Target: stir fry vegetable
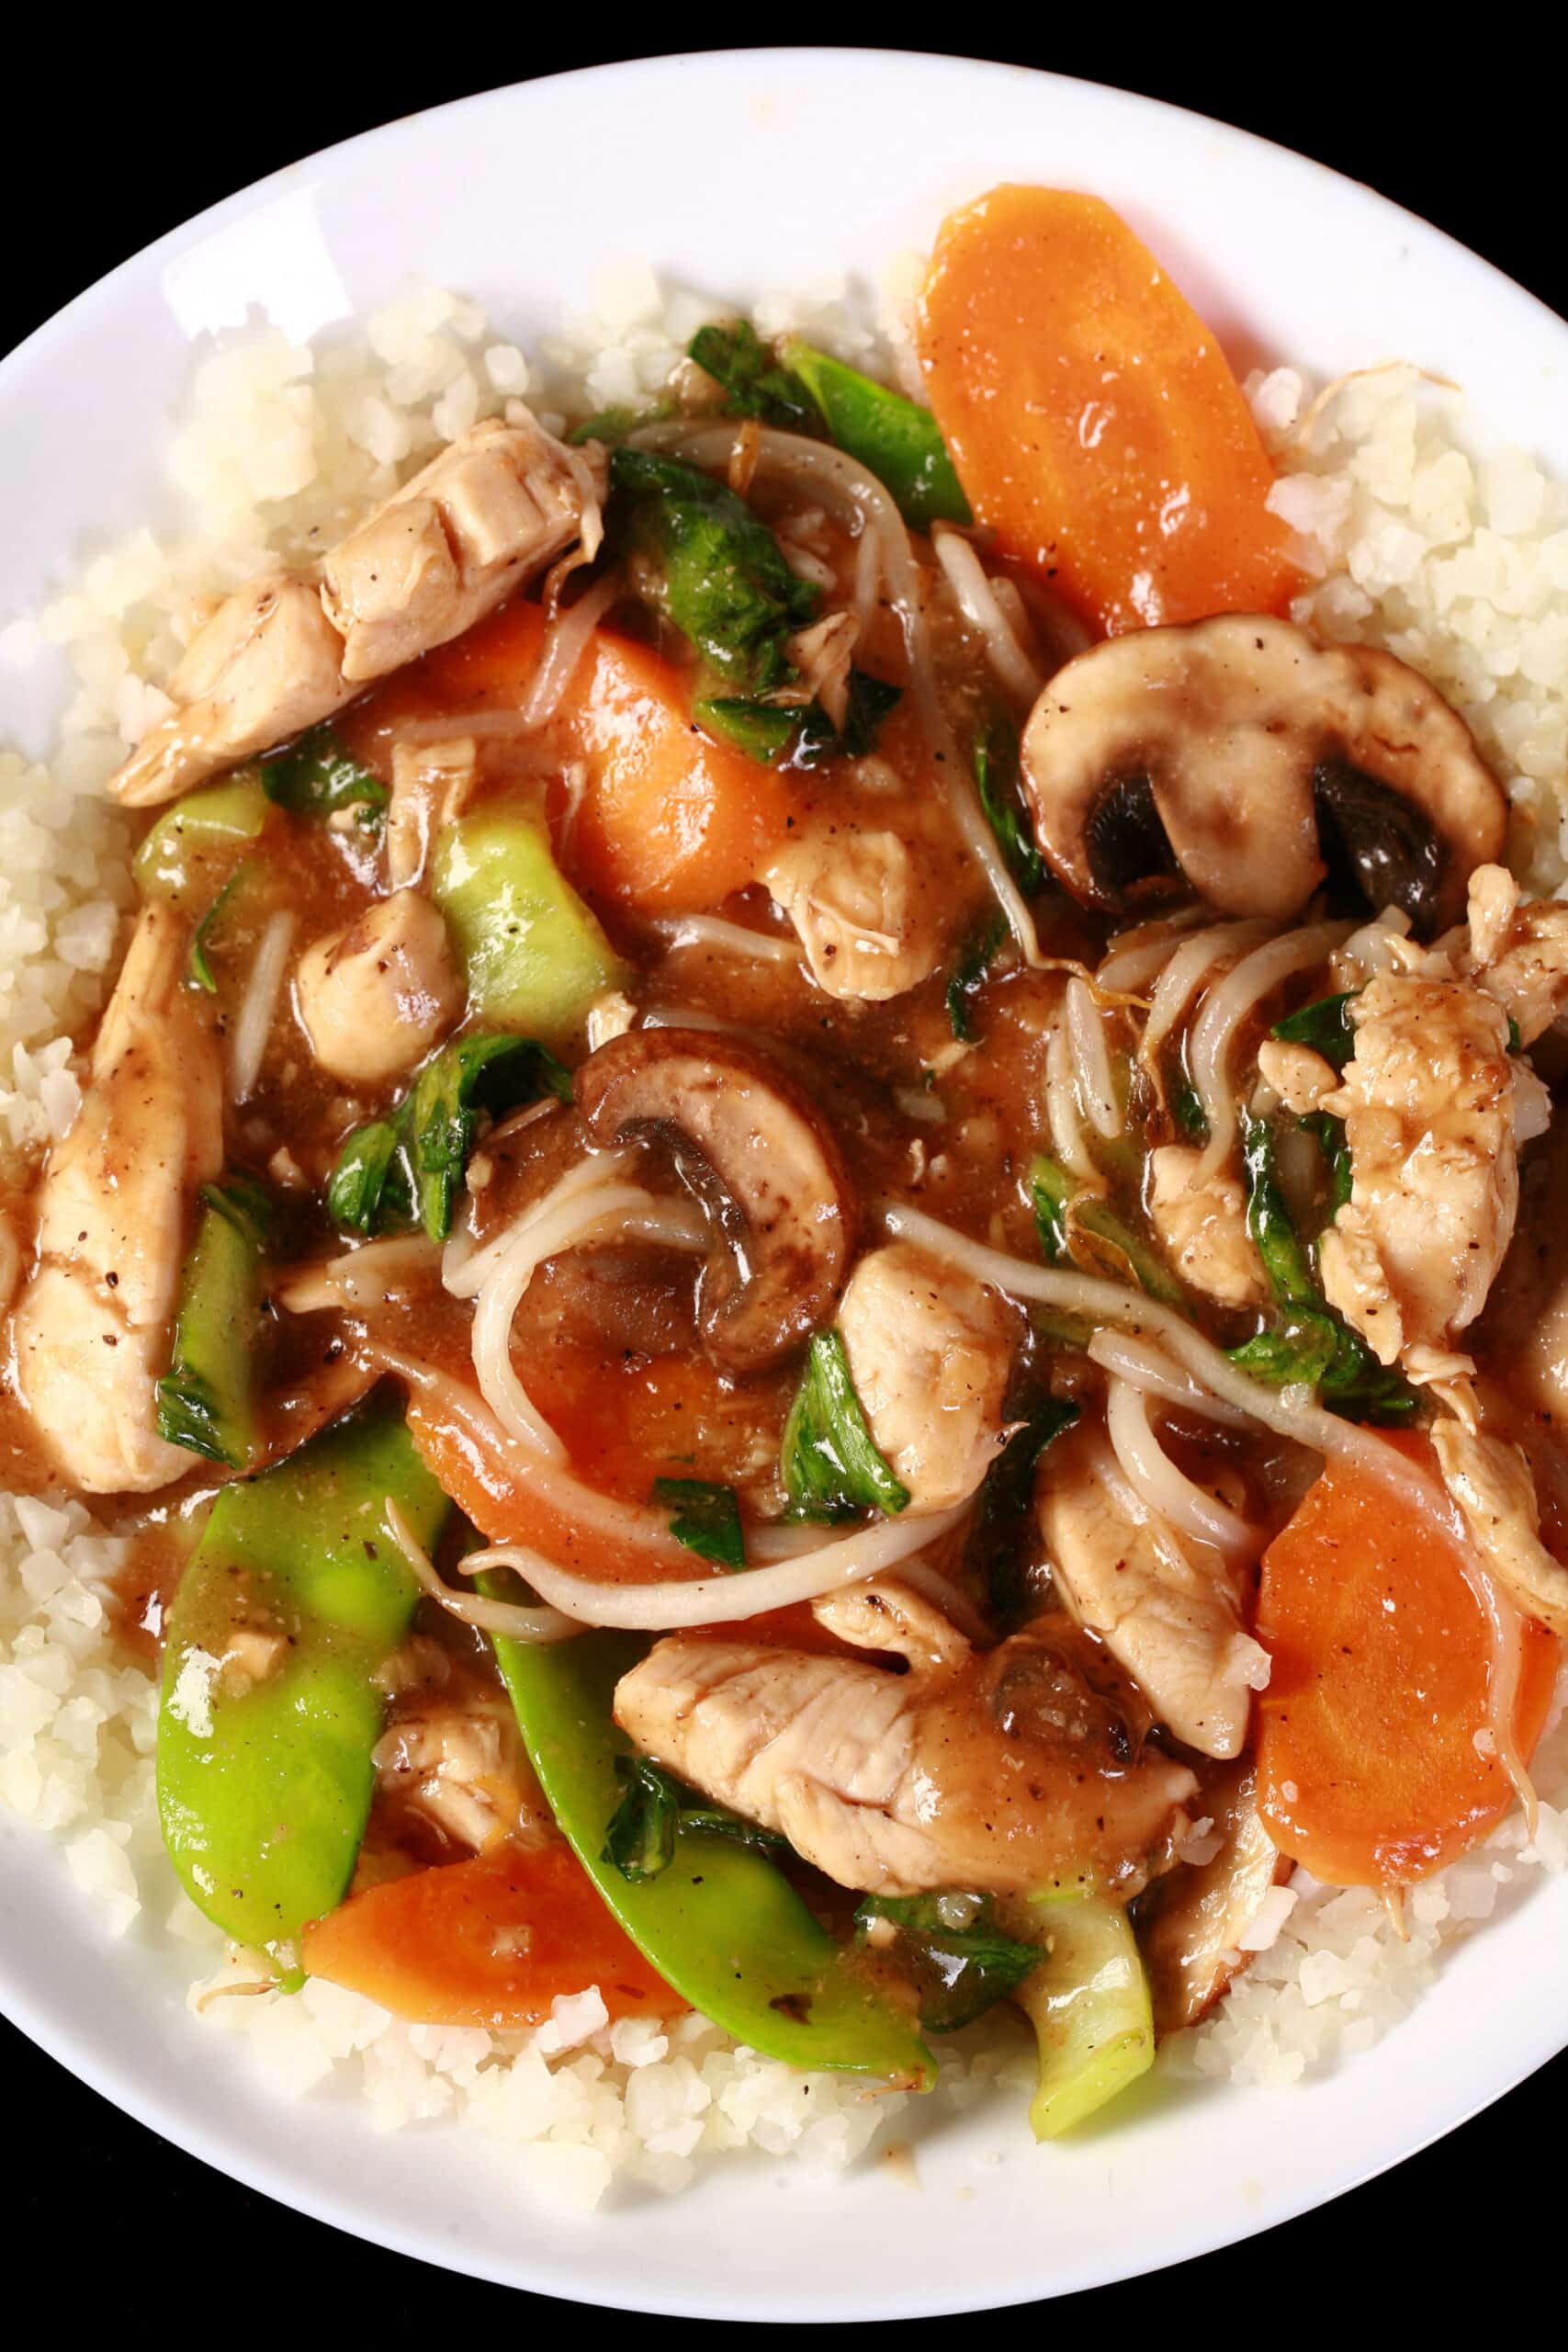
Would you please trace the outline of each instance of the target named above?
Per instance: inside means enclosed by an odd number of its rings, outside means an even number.
[[[1330,1884],[1398,1885],[1424,1876],[1467,1849],[1514,1801],[1502,1753],[1510,1737],[1527,1762],[1542,1728],[1553,1688],[1557,1646],[1540,1626],[1524,1622],[1517,1632],[1517,1693],[1510,1714],[1497,1713],[1491,1689],[1500,1661],[1477,1588],[1478,1565],[1438,1512],[1393,1508],[1388,1488],[1337,1463],[1327,1467],[1264,1556],[1258,1629],[1271,1656],[1270,1679],[1259,1700],[1258,1797],[1269,1831],[1282,1849]],[[1425,1443],[1412,1437],[1398,1442],[1430,1470]]]
[[[947,220],[937,243],[922,299],[919,342],[933,411],[977,519],[996,532],[999,546],[1111,633],[1224,611],[1280,611],[1295,585],[1284,526],[1267,508],[1274,475],[1242,393],[1214,338],[1127,224],[1092,195],[1004,186]]]
[[[835,757],[862,758],[874,747],[881,722],[899,701],[902,690],[855,667],[850,674],[843,728],[837,728],[819,702],[775,702],[754,696],[709,696],[696,702],[694,714],[706,729],[726,738],[750,757],[766,764],[782,764],[808,771]]]
[[[1080,2123],[1126,2089],[1153,2064],[1156,2044],[1148,1984],[1126,1911],[1090,1894],[1054,1899],[1041,1905],[1043,1959],[1017,1987],[1015,1997],[1036,2029],[1040,2074],[1029,2117],[1036,2140],[1055,2139]]]
[[[1032,897],[1043,888],[1045,877],[1045,863],[1034,841],[1032,825],[1021,794],[1018,730],[1000,716],[994,716],[975,737],[970,757],[982,808],[1001,850],[1011,878],[1024,896]]]
[[[1038,1155],[1030,1162],[1029,1182],[1041,1251],[1048,1263],[1059,1263],[1074,1255],[1075,1237],[1092,1260],[1103,1251],[1121,1262],[1147,1295],[1173,1306],[1185,1306],[1187,1295],[1151,1246],[1142,1239],[1103,1198],[1085,1189],[1047,1155]]]
[[[1032,1600],[1026,1571],[1034,1544],[1033,1497],[1040,1459],[1052,1442],[1079,1419],[1078,1406],[1046,1394],[1016,1407],[1009,1418],[1018,1423],[984,1480],[965,1543],[964,1567],[969,1577],[986,1593],[989,1608],[1001,1632],[1010,1632],[1026,1618]]]
[[[671,1532],[692,1552],[734,1572],[745,1566],[745,1545],[738,1498],[734,1487],[693,1478],[664,1476],[654,1480],[652,1499],[671,1509]]]
[[[299,1934],[340,1902],[352,1876],[370,1805],[374,1777],[371,1755],[385,1710],[375,1672],[407,1632],[418,1589],[385,1522],[386,1499],[393,1498],[423,1545],[434,1543],[449,1507],[397,1420],[370,1415],[338,1426],[274,1469],[220,1491],[168,1613],[157,1748],[158,1803],[165,1846],[190,1900],[232,1939],[268,1955],[285,1983],[298,1983]]]
[[[1230,1351],[1232,1359],[1256,1378],[1277,1385],[1297,1381],[1318,1389],[1326,1407],[1350,1419],[1372,1423],[1408,1420],[1417,1409],[1418,1397],[1401,1374],[1380,1363],[1369,1345],[1325,1303],[1310,1257],[1298,1234],[1278,1179],[1272,1134],[1266,1120],[1244,1120],[1244,1158],[1248,1182],[1248,1224],[1280,1312],[1274,1327]],[[1332,1167],[1336,1187],[1344,1180],[1337,1152]]]
[[[726,413],[750,417],[786,430],[813,433],[820,430],[822,417],[799,376],[776,361],[750,322],[742,319],[728,326],[708,325],[700,329],[688,345],[688,354],[724,390]]]
[[[550,2016],[553,2002],[594,1984],[611,2018],[630,2015],[674,2016],[688,2006],[661,1979],[617,1923],[564,1842],[525,1849],[504,1843],[463,1862],[429,1869],[360,1892],[305,1929],[301,1950],[307,1973],[349,1987],[403,2018],[427,2024],[515,2030],[540,2024]]]
[[[632,1753],[609,1713],[615,1684],[639,1652],[637,1643],[598,1634],[538,1649],[497,1637],[496,1653],[536,1774],[558,1823],[610,1909],[663,1978],[723,2029],[763,2053],[796,2064],[892,2076],[914,2087],[930,2086],[932,2064],[917,2034],[834,1942],[770,1860],[731,1838],[677,1823],[672,1860],[649,1878],[632,1880],[603,1858],[609,1825],[623,1799],[615,1761]]]
[[[467,973],[471,1008],[479,1018],[522,1029],[554,1045],[578,1028],[592,1001],[616,984],[623,971],[597,921],[558,869],[544,826],[527,816],[480,810],[446,829],[435,857],[432,887]]]
[[[327,1187],[327,1206],[337,1224],[367,1236],[418,1223],[436,1241],[451,1232],[455,1203],[482,1114],[498,1116],[547,1094],[563,1102],[571,1102],[570,1075],[536,1039],[508,1035],[471,1033],[437,1052],[425,1066],[393,1116],[355,1130],[344,1145]]]
[[[952,1893],[913,1897],[869,1896],[854,1915],[862,1928],[877,1920],[891,1922],[897,1929],[900,1957],[908,1964],[920,1995],[919,2023],[928,2033],[955,2032],[976,2020],[1000,2000],[1015,1995],[1021,1984],[1042,1961],[1041,1946],[1009,1936],[997,1924],[991,1897]]]
[[[760,1851],[787,1852],[784,1839],[722,1806],[708,1804],[649,1758],[617,1758],[617,1772],[626,1791],[607,1826],[602,1859],[630,1882],[638,1883],[655,1878],[675,1861],[677,1832],[682,1827],[733,1838]]]
[[[170,1368],[157,1385],[157,1427],[164,1440],[239,1472],[252,1468],[262,1451],[254,1374],[265,1256],[273,1210],[265,1194],[256,1184],[242,1179],[203,1189],[196,1241],[185,1267]]]
[[[649,451],[622,447],[612,456],[611,485],[631,506],[637,542],[660,566],[660,599],[669,617],[717,674],[741,692],[755,694],[787,684],[793,673],[784,640],[816,616],[821,592],[792,572],[773,534],[735,493],[694,465]]]
[[[381,826],[389,794],[378,777],[345,751],[331,725],[312,729],[286,752],[261,764],[260,782],[268,799],[299,814],[322,819],[351,810],[361,831],[375,831]]]
[[[1271,1035],[1278,1039],[1307,1046],[1329,1061],[1336,1069],[1341,1069],[1354,1052],[1355,1034],[1348,1010],[1360,991],[1350,990],[1314,1001],[1273,1024]]]
[[[878,478],[891,492],[907,522],[923,531],[941,519],[965,526],[974,519],[936,422],[929,411],[836,358],[795,338],[783,345],[784,360],[814,399],[834,440]]]
[[[164,898],[185,908],[200,903],[236,856],[260,838],[268,816],[268,800],[254,773],[241,772],[228,780],[189,793],[159,816],[141,841],[133,862],[133,875],[143,898]]]
[[[855,1389],[843,1341],[838,1331],[827,1331],[811,1340],[805,1371],[782,1438],[780,1466],[793,1517],[834,1521],[865,1509],[897,1514],[908,1505],[909,1494],[876,1447]]]

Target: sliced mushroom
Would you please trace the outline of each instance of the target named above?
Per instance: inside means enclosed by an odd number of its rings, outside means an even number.
[[[1156,2031],[1160,2037],[1200,2021],[1247,1962],[1239,1940],[1256,1920],[1270,1888],[1289,1876],[1292,1866],[1269,1838],[1257,1805],[1253,1768],[1246,1763],[1206,1783],[1198,1804],[1213,1821],[1216,1847],[1206,1862],[1179,1867],[1156,1882],[1144,1900],[1140,1940],[1150,1978]]]
[[[598,1143],[657,1134],[670,1144],[684,1179],[715,1216],[721,1238],[705,1263],[697,1292],[699,1325],[709,1354],[730,1372],[755,1372],[803,1342],[830,1317],[851,1262],[857,1222],[855,1193],[832,1133],[803,1091],[756,1049],[716,1034],[669,1029],[632,1032],[602,1046],[576,1073],[575,1100],[589,1132]]]
[[[1192,893],[1225,912],[1284,921],[1296,914],[1325,877],[1380,910],[1399,907],[1423,938],[1435,935],[1461,917],[1470,871],[1501,854],[1506,802],[1460,715],[1421,676],[1384,650],[1360,646],[1320,646],[1293,625],[1268,616],[1236,615],[1113,637],[1066,663],[1038,696],[1022,741],[1022,769],[1041,849],[1066,888],[1084,902],[1114,910]]]

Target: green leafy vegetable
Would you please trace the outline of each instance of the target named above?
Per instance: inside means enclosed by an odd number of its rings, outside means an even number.
[[[1030,1162],[1029,1182],[1041,1251],[1048,1263],[1058,1263],[1070,1255],[1074,1227],[1120,1257],[1140,1286],[1152,1297],[1185,1308],[1186,1297],[1181,1286],[1156,1253],[1103,1199],[1078,1190],[1066,1171],[1043,1154]]]
[[[1325,1408],[1355,1421],[1393,1423],[1409,1419],[1418,1408],[1419,1398],[1399,1373],[1381,1364],[1365,1341],[1324,1301],[1309,1252],[1300,1238],[1278,1178],[1272,1133],[1266,1120],[1243,1117],[1243,1156],[1248,1182],[1247,1220],[1280,1312],[1275,1326],[1227,1352],[1238,1367],[1268,1385],[1304,1384],[1317,1389]]]
[[[694,716],[709,731],[725,737],[751,757],[770,766],[782,763],[792,768],[813,769],[833,756],[863,757],[873,749],[882,720],[901,698],[901,689],[858,669],[851,669],[844,727],[838,730],[818,701],[792,704],[768,701],[757,696],[719,696],[702,699],[694,706]]]
[[[564,1103],[571,1100],[570,1074],[538,1041],[506,1034],[466,1035],[443,1048],[426,1063],[393,1116],[354,1131],[344,1147],[326,1190],[329,1212],[339,1225],[368,1235],[419,1222],[433,1239],[445,1239],[450,1233],[456,1198],[482,1111],[498,1115],[550,1093]]]
[[[861,1928],[876,1919],[891,1921],[899,1931],[900,1957],[910,1965],[919,1994],[919,2020],[924,2030],[953,2033],[975,2021],[999,2000],[1010,1996],[1043,1958],[1041,1946],[1008,1936],[995,1924],[995,1900],[989,1895],[938,1894],[908,1897],[867,1896],[853,1916]]]
[[[1317,1052],[1338,1071],[1354,1053],[1355,1034],[1348,1010],[1360,991],[1351,990],[1316,1000],[1274,1024],[1271,1034],[1276,1039],[1303,1045]]]
[[[344,751],[330,725],[321,725],[302,737],[290,748],[262,765],[260,775],[267,798],[298,814],[324,818],[346,808],[355,809],[359,825],[370,831],[379,826],[388,800],[388,791],[369,771]]]
[[[990,1468],[981,1487],[965,1541],[964,1561],[965,1571],[986,1592],[991,1613],[1003,1632],[1014,1629],[1027,1614],[1029,1593],[1025,1571],[1027,1554],[1034,1529],[1033,1497],[1038,1464],[1048,1445],[1078,1419],[1079,1407],[1044,1393],[1023,1409],[1021,1422]]]
[[[1039,892],[1045,879],[1044,861],[1035,841],[1032,821],[1022,793],[1018,733],[1010,722],[996,715],[975,739],[970,756],[980,804],[1015,885],[1028,898]]]
[[[259,1185],[238,1177],[226,1184],[202,1187],[197,1237],[183,1272],[170,1368],[157,1384],[157,1429],[165,1441],[238,1471],[250,1469],[263,1450],[254,1396],[254,1357],[266,1247],[272,1221],[271,1204]]]
[[[974,518],[933,415],[911,400],[794,337],[782,345],[780,358],[815,401],[835,442],[883,481],[908,523],[924,531],[939,519],[967,526]]]
[[[616,1770],[626,1792],[608,1824],[601,1859],[634,1884],[656,1878],[675,1860],[677,1833],[683,1829],[728,1838],[758,1850],[787,1850],[786,1840],[726,1808],[710,1804],[648,1758],[623,1756],[616,1758]]]
[[[1351,1197],[1353,1180],[1352,1164],[1343,1120],[1331,1114],[1322,1111],[1302,1115],[1300,1125],[1314,1136],[1329,1170],[1329,1220]]]
[[[777,362],[750,322],[743,319],[728,327],[712,324],[702,327],[688,345],[688,355],[724,390],[726,412],[757,419],[783,429],[815,435],[822,431],[822,419],[812,397],[799,379]]]
[[[733,1487],[694,1478],[658,1477],[653,1484],[652,1499],[671,1509],[671,1533],[694,1554],[733,1572],[745,1568],[744,1538],[737,1495]]]
[[[875,1445],[853,1385],[842,1338],[835,1329],[814,1336],[799,1387],[785,1423],[781,1444],[781,1470],[793,1518],[834,1521],[862,1510],[876,1510],[891,1515],[904,1510],[911,1497]]]
[[[662,608],[715,671],[744,694],[760,695],[788,683],[794,673],[784,648],[787,638],[817,616],[820,592],[793,573],[773,535],[741,499],[716,479],[682,460],[622,445],[612,453],[611,487],[632,509],[635,533],[660,567]]]
[[[961,1043],[975,1044],[978,1035],[974,1020],[974,1000],[984,982],[991,964],[1008,937],[1008,925],[1000,910],[995,909],[968,935],[944,994],[953,1036]]]
[[[1172,1113],[1181,1132],[1194,1142],[1207,1142],[1210,1132],[1208,1117],[1196,1090],[1190,1079],[1183,1076],[1170,1099]]]
[[[591,440],[597,440],[609,448],[614,447],[645,425],[664,421],[674,413],[674,402],[664,398],[638,410],[626,405],[615,405],[593,414],[570,430],[567,436],[570,446],[580,447]]]
[[[216,931],[245,877],[254,870],[247,863],[230,877],[199,922],[193,936],[188,959],[190,980],[212,996],[218,994],[218,984],[212,969],[209,953]]]
[[[1508,1050],[1511,1056],[1518,1056],[1522,1051],[1522,1036],[1517,1018],[1510,1014],[1507,1018],[1507,1030]]]

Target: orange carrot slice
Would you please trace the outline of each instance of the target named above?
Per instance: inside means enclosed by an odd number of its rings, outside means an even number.
[[[601,629],[580,664],[549,733],[563,763],[581,763],[581,789],[570,794],[563,781],[551,795],[549,812],[558,858],[573,885],[592,899],[647,916],[705,912],[753,882],[800,812],[798,796],[786,777],[703,733],[693,718],[687,678],[649,647]],[[468,711],[515,708],[523,702],[538,665],[546,628],[539,605],[518,599],[412,670],[400,692],[428,710]]]
[[[921,300],[919,343],[931,404],[976,517],[994,531],[1000,551],[1032,569],[1108,633],[1238,610],[1281,611],[1297,582],[1283,526],[1265,507],[1275,475],[1238,385],[1214,338],[1128,225],[1100,198],[1072,192],[1005,184],[948,219],[939,236]]]
[[[1465,1573],[1473,1564],[1458,1536],[1426,1516],[1397,1514],[1386,1489],[1334,1465],[1325,1470],[1264,1557],[1257,1630],[1272,1658],[1270,1681],[1259,1699],[1258,1788],[1260,1809],[1277,1844],[1325,1883],[1393,1887],[1424,1877],[1473,1844],[1512,1804],[1514,1791],[1497,1754],[1489,1714],[1490,1643],[1485,1613]],[[1540,1625],[1524,1623],[1513,1726],[1518,1754],[1528,1759],[1540,1736],[1554,1685],[1558,1644]]]
[[[504,1844],[462,1863],[425,1870],[358,1893],[305,1931],[302,1954],[307,1971],[357,1991],[404,2018],[430,2024],[517,2030],[547,2019],[554,1998],[597,1986],[610,2016],[677,2014],[687,2007],[623,1932],[570,1849],[561,1843],[526,1851]]]

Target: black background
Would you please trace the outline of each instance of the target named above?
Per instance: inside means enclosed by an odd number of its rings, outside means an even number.
[[[7,37],[6,135],[0,149],[0,348],[8,348],[93,279],[195,211],[313,150],[417,109],[513,80],[647,51],[601,42],[575,49],[536,37],[536,19],[465,11],[434,53],[410,11],[346,10],[343,31],[274,0],[270,7],[145,19],[141,40],[104,34],[85,12],[32,12]],[[1052,33],[1032,47],[980,52],[1115,84],[1235,121],[1371,184],[1467,243],[1559,311],[1568,310],[1568,253],[1561,193],[1562,87],[1551,60],[1529,44],[1526,12],[1477,12],[1461,44],[1458,17],[1423,12],[1174,13],[1165,33],[1102,7],[1096,33]],[[0,2021],[0,2075],[12,2153],[5,2229],[15,2266],[3,2294],[17,2329],[17,2276],[65,2285],[70,2301],[55,2307],[73,2335],[127,2309],[204,2344],[293,2335],[358,2323],[396,2337],[551,2316],[565,2307],[449,2277],[351,2240],[240,2189],[117,2114]],[[1555,2267],[1562,2206],[1555,2129],[1568,2088],[1567,2053],[1482,2117],[1381,2180],[1308,2217],[1153,2281],[1134,2281],[1079,2298],[1070,2320],[1203,2327],[1223,2339],[1258,2328],[1289,2344],[1306,2323],[1359,2342],[1438,2309],[1459,2324],[1494,2253],[1507,2248],[1514,2276],[1492,2324],[1517,2327],[1534,2267]],[[816,38],[869,44],[891,28],[907,47],[953,48],[957,28],[865,13],[812,26]],[[663,47],[712,46],[682,11]]]

